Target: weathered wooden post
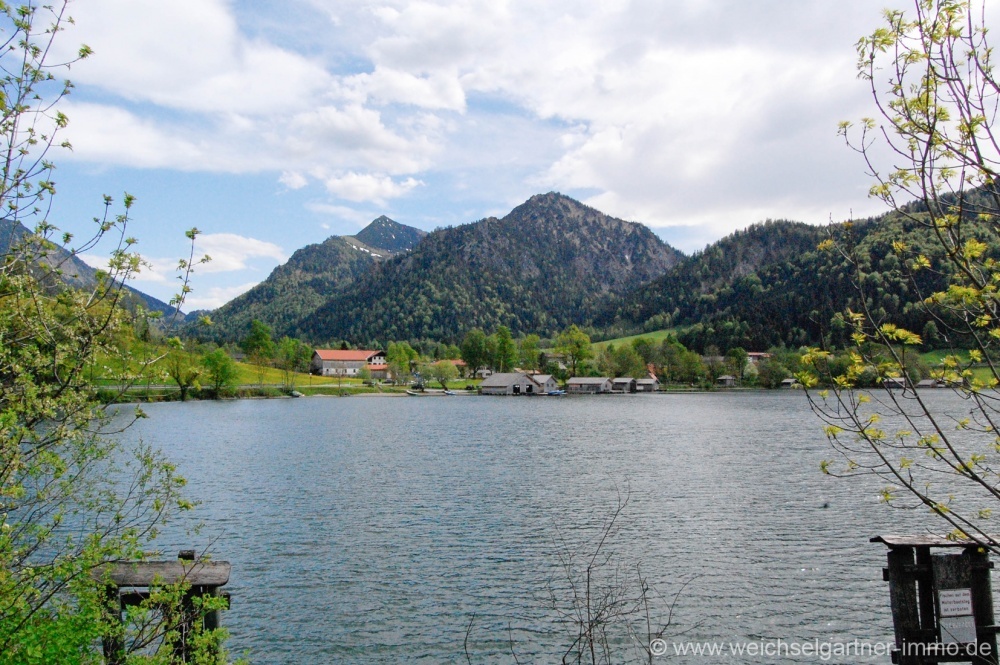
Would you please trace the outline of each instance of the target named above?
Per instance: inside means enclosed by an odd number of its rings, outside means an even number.
[[[149,598],[155,589],[183,583],[186,587],[179,616],[165,616],[164,620],[179,632],[181,637],[175,647],[176,654],[181,662],[188,662],[191,657],[189,638],[198,614],[194,602],[195,597],[218,596],[225,597],[228,605],[228,594],[218,590],[229,581],[231,566],[228,562],[196,561],[194,550],[182,550],[175,561],[120,562],[99,567],[92,573],[95,578],[105,583],[105,614],[114,627],[103,637],[103,651],[106,665],[123,665],[125,661],[125,642],[119,624],[124,628],[123,612],[126,607],[138,605]],[[207,630],[218,628],[220,624],[219,610],[213,610],[202,614],[202,627]]]
[[[888,547],[888,567],[883,570],[883,579],[890,583],[890,601],[896,644],[891,660],[902,665],[924,665],[955,662],[969,662],[984,665],[998,665],[997,644],[990,576],[991,563],[987,552],[974,542],[967,540],[953,540],[939,536],[905,536],[888,535],[872,538],[870,542],[881,542]]]

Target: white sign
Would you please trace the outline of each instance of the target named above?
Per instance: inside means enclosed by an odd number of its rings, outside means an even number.
[[[947,617],[972,616],[973,614],[971,595],[971,589],[951,589],[945,590],[943,589],[938,591],[940,610],[940,617]]]
[[[941,642],[945,644],[968,644],[977,642],[976,629],[973,616],[963,616],[961,617],[941,617],[939,622]]]

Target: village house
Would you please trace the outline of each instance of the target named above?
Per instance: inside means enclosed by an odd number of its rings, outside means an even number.
[[[636,392],[636,379],[629,377],[619,377],[612,380],[612,392],[621,393],[632,393]]]
[[[372,378],[379,379],[388,379],[388,368],[384,351],[373,350],[340,350],[318,349],[314,351],[310,367],[310,373],[321,376],[331,376],[356,377],[362,368],[367,368],[371,373]]]
[[[606,377],[571,377],[567,383],[567,393],[578,394],[589,394],[610,393],[612,390],[612,382],[610,378]]]
[[[716,380],[716,385],[727,387],[734,387],[737,381],[736,377],[732,375],[721,375]]]

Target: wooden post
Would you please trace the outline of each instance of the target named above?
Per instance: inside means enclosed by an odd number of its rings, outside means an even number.
[[[1000,660],[998,650],[996,632],[991,628],[994,621],[994,613],[990,574],[992,566],[987,552],[980,548],[967,548],[964,553],[969,557],[970,584],[975,620],[978,629],[977,634],[981,657],[973,662],[988,665],[997,665]]]
[[[922,660],[907,655],[906,644],[917,639],[920,632],[920,624],[915,581],[911,572],[914,566],[914,548],[910,547],[892,548],[887,554],[888,565],[887,580],[890,585],[890,603],[895,635],[896,646],[903,654],[898,660],[892,659],[902,665],[923,665]]]

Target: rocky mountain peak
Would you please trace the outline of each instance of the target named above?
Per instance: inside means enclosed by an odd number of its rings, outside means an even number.
[[[389,252],[398,252],[411,250],[427,233],[419,229],[401,224],[383,215],[374,220],[354,237],[366,245],[372,247],[385,250]]]

